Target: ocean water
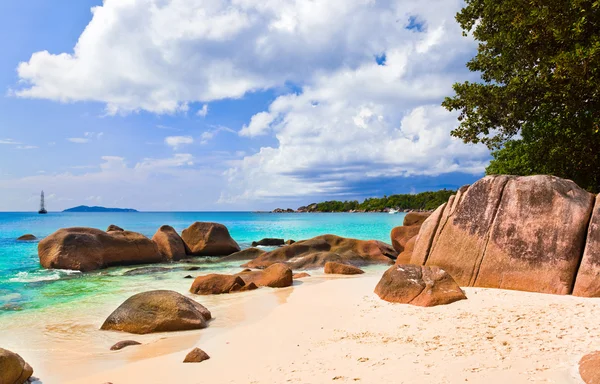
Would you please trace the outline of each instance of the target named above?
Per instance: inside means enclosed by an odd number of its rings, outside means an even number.
[[[365,240],[372,239],[388,242],[391,229],[402,224],[404,214],[364,213],[280,214],[243,212],[159,213],[135,213],[50,213],[44,216],[33,213],[0,213],[0,318],[11,314],[45,309],[58,306],[67,308],[126,296],[150,289],[168,288],[172,285],[180,286],[187,267],[193,265],[201,268],[193,274],[218,272],[223,273],[239,272],[239,263],[216,263],[210,258],[197,258],[193,264],[170,263],[151,265],[170,268],[167,272],[128,276],[123,273],[144,266],[118,267],[87,273],[62,270],[45,270],[40,267],[37,252],[37,242],[17,242],[17,237],[30,232],[40,239],[60,228],[82,226],[104,229],[111,224],[151,237],[161,225],[168,224],[180,232],[195,221],[219,222],[227,226],[232,236],[240,245],[242,249],[249,247],[251,242],[267,237],[301,240],[328,233]]]

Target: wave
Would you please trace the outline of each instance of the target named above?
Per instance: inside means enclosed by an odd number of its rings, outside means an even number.
[[[61,279],[62,277],[69,276],[82,273],[78,271],[68,270],[62,270],[48,270],[28,272],[24,271],[18,272],[15,277],[9,279],[8,282],[25,283],[31,283],[47,281],[53,281]]]

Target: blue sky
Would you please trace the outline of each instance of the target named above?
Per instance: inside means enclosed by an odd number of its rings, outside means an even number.
[[[0,2],[0,34],[3,38],[0,62],[0,84],[4,91],[0,100],[0,211],[35,210],[40,189],[45,189],[50,210],[59,210],[80,204],[131,207],[143,210],[248,210],[295,206],[328,199],[349,199],[459,187],[480,178],[490,157],[486,149],[450,139],[449,132],[456,124],[456,116],[439,108],[440,101],[451,92],[451,83],[473,77],[463,66],[476,48],[472,40],[463,37],[452,17],[463,3],[452,0],[367,2],[362,0],[299,1],[211,0],[158,0],[54,1]]]

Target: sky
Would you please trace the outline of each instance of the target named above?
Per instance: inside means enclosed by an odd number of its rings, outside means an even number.
[[[0,195],[0,211],[36,211],[42,189],[51,212],[82,204],[134,208],[147,211],[198,211],[265,210],[300,206],[317,201],[354,199],[459,187],[481,178],[491,156],[482,145],[467,145],[449,135],[458,124],[457,115],[439,106],[444,97],[453,95],[452,83],[477,79],[464,65],[476,53],[476,41],[464,35],[453,18],[463,4],[460,0],[61,0],[0,1]]]

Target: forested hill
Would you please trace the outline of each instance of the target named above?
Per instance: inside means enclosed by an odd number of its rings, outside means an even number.
[[[361,203],[358,201],[327,201],[298,208],[297,212],[348,212],[352,211],[365,212],[379,212],[391,209],[404,210],[433,210],[448,201],[449,197],[457,192],[456,191],[443,189],[435,192],[424,192],[416,194],[402,194],[387,196],[380,198],[370,198],[366,199]]]

